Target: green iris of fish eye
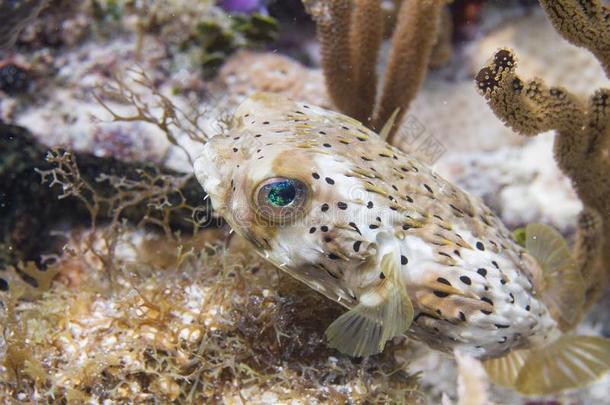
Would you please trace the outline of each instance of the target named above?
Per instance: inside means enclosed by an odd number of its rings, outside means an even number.
[[[293,182],[289,180],[284,180],[268,185],[268,190],[267,199],[272,205],[280,207],[284,207],[288,205],[293,202],[296,196],[297,191],[295,186]]]

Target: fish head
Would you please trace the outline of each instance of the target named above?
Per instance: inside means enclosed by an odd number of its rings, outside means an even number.
[[[360,225],[374,222],[372,210],[368,208],[366,185],[361,178],[350,174],[354,168],[354,158],[348,154],[329,152],[323,143],[339,144],[327,134],[321,135],[335,118],[327,116],[330,112],[300,103],[290,102],[267,95],[257,95],[248,100],[237,109],[226,132],[211,139],[195,163],[196,176],[211,199],[214,209],[230,224],[234,231],[251,242],[267,260],[324,294],[338,301],[353,301],[357,289],[369,282],[369,275],[347,270],[363,266],[372,259],[375,248],[375,235],[367,234],[370,228],[360,229]]]

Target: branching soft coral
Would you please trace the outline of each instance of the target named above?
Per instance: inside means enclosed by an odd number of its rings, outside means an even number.
[[[533,136],[552,129],[556,132],[555,145],[555,157],[561,170],[570,178],[584,208],[580,216],[575,252],[576,259],[587,284],[586,306],[592,305],[608,284],[610,264],[610,163],[609,155],[610,141],[610,89],[600,89],[585,103],[561,87],[547,87],[540,78],[525,82],[516,73],[517,62],[510,50],[499,50],[492,61],[476,75],[476,84],[497,116],[515,131],[527,136]],[[554,25],[564,37],[576,44],[590,49],[607,69],[610,63],[610,55],[607,44],[610,33],[608,22],[608,9],[598,1],[578,2],[574,0],[550,1],[540,0]]]
[[[603,5],[601,0],[540,0],[540,3],[556,30],[566,39],[577,46],[587,48],[596,56],[606,71],[606,75],[610,77],[610,7]]]
[[[391,143],[399,122],[403,118],[425,77],[433,48],[437,41],[437,33],[442,10],[447,0],[404,0],[399,10],[392,40],[389,58],[384,75],[383,89],[376,107],[377,92],[376,63],[384,32],[384,16],[380,1],[356,0],[332,0],[326,1],[304,0],[305,5],[317,24],[318,36],[322,50],[322,64],[329,93],[336,106],[340,111],[357,119],[375,130],[380,130],[397,109],[398,114],[387,141]]]

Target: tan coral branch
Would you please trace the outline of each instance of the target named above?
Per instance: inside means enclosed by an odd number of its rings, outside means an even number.
[[[425,78],[433,48],[439,41],[446,46],[450,37],[449,14],[444,15],[447,25],[444,37],[439,39],[437,34],[441,13],[449,0],[394,0],[395,5],[400,7],[397,13],[394,34],[391,41],[389,60],[385,70],[383,91],[378,98],[376,68],[379,50],[387,28],[395,23],[378,0],[303,0],[308,12],[316,22],[318,38],[321,46],[322,66],[329,94],[338,110],[357,119],[378,132],[398,108],[399,113],[387,142],[392,143],[394,133]],[[444,58],[450,54],[442,45],[439,49]]]
[[[342,111],[354,111],[354,93],[351,81],[350,62],[351,55],[350,48],[350,33],[352,4],[352,0],[328,0],[326,1],[304,1],[305,6],[317,25],[317,35],[321,48],[321,62],[329,95],[338,109]]]
[[[526,83],[515,74],[516,64],[514,56],[509,50],[499,50],[491,62],[476,75],[477,86],[497,116],[509,126],[521,134],[531,136],[550,130],[556,130],[555,147],[555,158],[563,172],[571,179],[574,187],[585,208],[581,216],[578,239],[575,254],[588,287],[587,296],[587,306],[594,302],[607,285],[610,262],[610,240],[602,238],[610,233],[610,161],[609,157],[610,135],[610,90],[598,90],[587,106],[562,88],[548,88],[539,78]],[[596,218],[603,222],[600,226],[595,225]],[[593,257],[600,251],[602,257]]]
[[[610,8],[602,4],[601,0],[539,0],[554,27],[563,37],[575,45],[589,49],[597,58],[605,69],[606,75],[610,78]]]
[[[380,46],[383,39],[383,16],[380,1],[360,0],[354,0],[355,7],[352,16],[352,28],[350,34],[351,51],[350,66],[352,81],[354,88],[354,102],[351,111],[346,111],[347,114],[367,125],[372,121],[373,108],[375,104],[377,87],[376,65]]]
[[[399,12],[397,25],[391,43],[391,50],[384,76],[384,83],[382,95],[373,122],[373,129],[380,130],[398,107],[399,113],[395,122],[399,123],[403,117],[425,78],[432,49],[436,41],[440,14],[445,2],[440,0],[404,0]],[[388,142],[392,143],[394,133],[398,125],[395,125],[388,138]]]

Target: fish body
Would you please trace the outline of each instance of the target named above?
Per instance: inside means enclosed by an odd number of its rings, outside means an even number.
[[[353,355],[367,355],[381,351],[386,340],[404,332],[438,350],[449,352],[459,350],[480,359],[492,359],[531,348],[541,347],[560,338],[558,315],[571,318],[575,315],[543,297],[545,264],[537,260],[514,240],[502,222],[481,202],[444,179],[416,159],[387,144],[381,137],[351,118],[334,112],[271,95],[257,94],[238,107],[226,133],[212,138],[195,164],[195,173],[218,211],[236,231],[251,242],[266,259],[319,292],[349,308],[348,312],[328,328],[327,337],[332,346]],[[537,242],[544,242],[548,235],[541,231]]]

